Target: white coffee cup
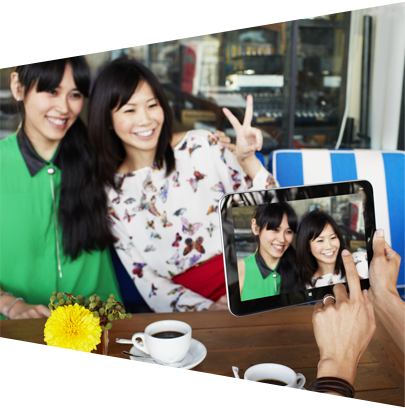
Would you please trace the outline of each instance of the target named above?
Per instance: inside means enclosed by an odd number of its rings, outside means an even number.
[[[267,380],[271,379],[281,381],[285,383],[287,387],[302,389],[305,384],[306,380],[304,375],[300,373],[296,373],[290,368],[286,366],[278,364],[266,363],[255,365],[246,370],[244,374],[244,380],[254,381]]]
[[[146,327],[144,333],[135,333],[132,337],[132,341],[135,347],[152,357],[167,363],[172,363],[181,361],[186,355],[190,347],[192,332],[191,326],[184,322],[173,320],[162,320],[151,324]],[[182,334],[178,337],[170,338],[163,338],[153,337],[158,333],[164,333],[167,332],[177,332]],[[139,341],[141,338],[142,342]]]

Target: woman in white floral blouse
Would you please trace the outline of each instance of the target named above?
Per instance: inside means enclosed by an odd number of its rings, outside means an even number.
[[[298,260],[301,265],[304,283],[307,289],[332,285],[339,283],[346,282],[346,275],[341,254],[345,247],[345,241],[336,222],[330,215],[323,211],[315,210],[306,215],[301,222],[297,233],[296,250]],[[356,252],[352,254],[358,272],[361,279],[368,278],[368,270],[367,255],[362,252]]]
[[[262,148],[262,136],[260,131],[250,126],[253,114],[253,98],[248,96],[245,120],[242,126],[227,108],[224,112],[236,130],[237,144],[234,154],[217,142],[210,132],[202,130],[190,131],[173,150],[170,145],[172,134],[172,113],[159,82],[151,71],[136,61],[120,59],[109,64],[96,80],[89,103],[88,125],[90,138],[99,156],[101,176],[109,190],[109,218],[116,241],[115,247],[122,262],[139,292],[152,310],[157,312],[209,310],[226,308],[225,287],[218,215],[218,202],[224,193],[274,187],[276,183],[271,175],[255,156],[255,151]]]

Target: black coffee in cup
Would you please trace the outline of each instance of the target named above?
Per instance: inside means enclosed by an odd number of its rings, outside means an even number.
[[[259,382],[269,384],[281,386],[285,386],[288,384],[284,382],[279,380],[273,379],[263,379],[261,380],[257,380],[257,382]]]
[[[181,337],[185,334],[180,332],[174,331],[161,331],[163,332],[159,332],[152,335],[152,337],[164,339],[169,339]]]

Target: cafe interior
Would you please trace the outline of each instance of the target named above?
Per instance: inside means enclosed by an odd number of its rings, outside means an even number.
[[[263,135],[263,148],[255,154],[283,188],[287,187],[355,180],[369,180],[373,187],[377,228],[384,228],[386,241],[405,260],[405,141],[404,117],[405,75],[405,2],[389,5],[260,26],[86,55],[93,81],[108,62],[123,56],[138,60],[151,69],[162,85],[174,117],[174,133],[196,129],[221,130],[235,143],[236,133],[221,109],[226,106],[242,123],[245,113],[247,95],[253,95],[253,126],[259,128]],[[137,318],[118,320],[109,334],[108,355],[125,358],[122,351],[130,351],[130,346],[117,340],[131,337],[156,320],[169,319],[182,320],[190,325],[199,344],[191,343],[196,356],[187,368],[218,375],[233,376],[232,366],[238,366],[241,372],[258,363],[276,363],[285,365],[306,376],[307,386],[316,376],[318,354],[311,323],[313,305],[294,307],[238,318],[225,311],[206,313],[174,313],[172,318],[162,314],[155,315],[140,298],[137,305]],[[377,331],[359,363],[355,385],[356,398],[400,406],[404,404],[404,359],[382,324],[377,322]],[[9,86],[9,77],[13,68],[0,69],[0,139],[6,138],[17,129],[20,119]],[[10,320],[1,323],[1,336],[43,344],[43,322],[15,331]],[[131,310],[133,295],[128,276],[116,254],[111,253],[125,304]],[[336,204],[341,209],[337,216],[350,220],[361,204],[346,202]],[[400,296],[404,299],[405,269],[402,261],[397,286]],[[349,235],[344,239],[357,250],[365,246],[365,242]],[[240,231],[249,231],[249,222],[240,220]],[[86,105],[80,115],[86,120]]]

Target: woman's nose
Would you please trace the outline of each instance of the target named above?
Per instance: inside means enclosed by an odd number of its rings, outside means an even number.
[[[68,113],[69,110],[68,103],[65,96],[61,95],[58,99],[57,102],[57,108],[59,112],[64,114]]]
[[[149,124],[150,122],[150,117],[146,109],[140,109],[139,108],[137,117],[138,125],[144,126]]]

